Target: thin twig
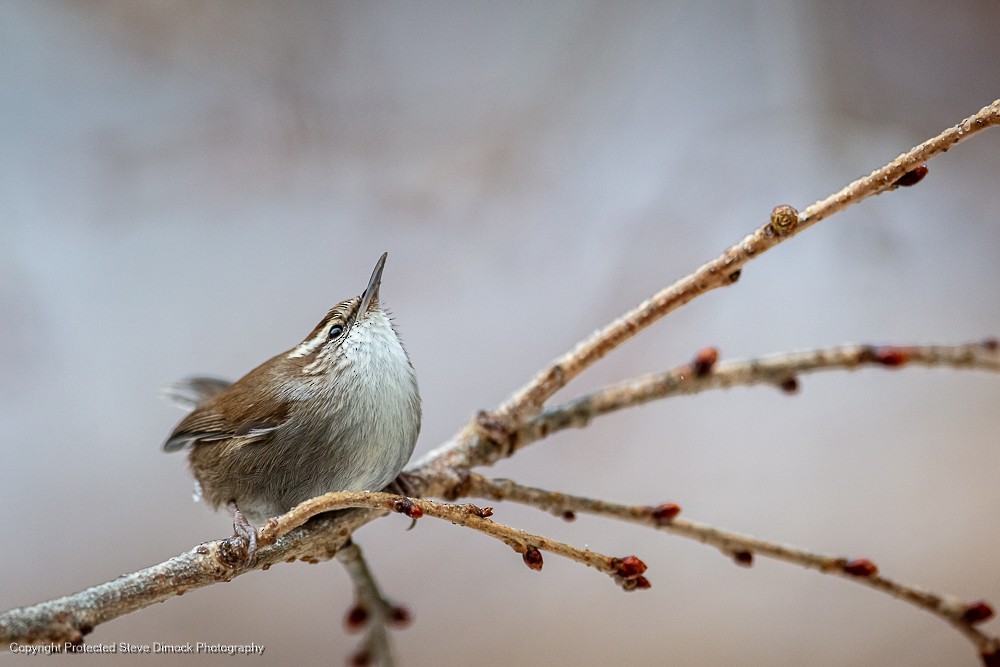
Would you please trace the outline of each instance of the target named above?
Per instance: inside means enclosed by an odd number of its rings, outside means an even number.
[[[603,516],[648,526],[692,539],[716,547],[741,564],[749,565],[756,554],[843,577],[911,603],[945,620],[962,632],[976,645],[984,656],[1000,653],[1000,638],[988,635],[974,627],[973,622],[984,619],[975,614],[977,610],[990,608],[981,602],[965,603],[954,596],[938,594],[880,575],[875,564],[866,559],[854,559],[825,555],[721,529],[679,517],[680,507],[669,503],[658,506],[631,506],[524,486],[507,479],[489,479],[471,472],[462,490],[465,495],[486,498],[499,501],[507,500],[532,506],[559,516],[577,512]]]
[[[542,563],[540,551],[547,551],[591,567],[610,576],[626,591],[649,587],[649,582],[642,575],[646,568],[636,556],[620,558],[608,556],[586,549],[582,549],[548,538],[491,521],[492,508],[481,508],[470,504],[460,505],[406,497],[383,492],[346,491],[328,493],[303,502],[284,515],[270,520],[260,532],[260,543],[268,544],[318,514],[344,508],[358,508],[385,509],[400,513],[414,519],[429,516],[449,521],[457,525],[465,526],[499,540],[521,554],[527,566],[540,571]]]
[[[272,545],[258,549],[252,564],[235,563],[230,541],[211,542],[159,564],[66,597],[0,613],[0,650],[9,649],[13,643],[79,642],[99,624],[189,590],[232,578],[252,569],[265,569],[279,562],[297,559],[316,561],[332,558],[357,528],[383,514],[369,510],[313,519],[309,524],[284,534]],[[978,131],[1000,123],[1000,99],[970,118],[893,160],[889,164],[796,215],[773,215],[773,220],[716,259],[657,294],[576,347],[542,372],[508,399],[495,413],[516,426],[525,416],[537,413],[548,397],[599,358],[660,317],[709,290],[733,282],[746,262],[785,238],[850,205],[891,188],[904,173]],[[417,490],[428,495],[441,495],[451,489],[463,470],[494,463],[505,455],[504,443],[486,435],[476,420],[409,469],[416,479],[424,479]]]
[[[505,455],[507,449],[502,434],[513,430],[539,412],[547,399],[599,359],[662,317],[711,290],[733,284],[746,263],[787,239],[840,211],[870,197],[895,188],[900,178],[922,163],[940,154],[984,129],[1000,124],[1000,98],[963,121],[904,153],[884,166],[849,184],[836,193],[811,205],[796,216],[787,216],[788,207],[781,207],[782,213],[700,268],[657,293],[588,338],[544,368],[529,382],[511,395],[489,418],[467,425],[447,443],[424,457],[418,467],[424,469],[467,468],[492,464]]]
[[[660,373],[644,375],[617,383],[559,405],[544,410],[508,435],[507,450],[512,453],[531,443],[567,428],[585,428],[594,418],[619,410],[678,395],[696,394],[707,390],[764,384],[776,386],[790,393],[798,390],[798,376],[821,371],[844,370],[852,371],[871,367],[895,369],[908,365],[1000,372],[1000,343],[993,338],[981,342],[953,345],[883,346],[865,345],[849,345],[780,354],[743,360],[724,361],[700,367],[697,360]]]
[[[382,594],[360,548],[352,541],[337,552],[336,558],[344,567],[351,579],[355,590],[355,604],[347,614],[346,624],[349,631],[354,631],[363,627],[367,628],[361,650],[355,654],[356,662],[367,664],[371,662],[382,667],[393,667],[395,663],[387,626],[394,620],[394,615],[399,616],[403,615]]]

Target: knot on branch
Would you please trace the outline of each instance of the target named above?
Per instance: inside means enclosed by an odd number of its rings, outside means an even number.
[[[794,232],[799,223],[799,213],[795,207],[786,204],[782,204],[775,207],[771,212],[770,223],[771,230],[778,236],[786,236]]]
[[[478,436],[498,451],[500,458],[506,458],[512,455],[517,448],[517,430],[509,416],[493,412],[481,411],[476,415],[475,424]]]
[[[453,501],[466,496],[470,495],[472,487],[472,474],[468,468],[459,468],[445,471],[448,479],[444,481],[445,487],[441,493],[441,497],[449,501]]]
[[[228,570],[234,571],[241,568],[249,565],[252,557],[249,546],[249,542],[242,537],[235,535],[227,539],[219,541],[215,553],[215,560],[222,566]]]

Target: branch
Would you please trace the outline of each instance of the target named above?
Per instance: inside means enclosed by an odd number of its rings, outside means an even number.
[[[0,615],[0,649],[8,649],[12,643],[59,643],[82,644],[84,636],[99,624],[192,590],[216,583],[225,582],[249,571],[268,568],[278,563],[299,560],[314,562],[331,559],[355,530],[380,514],[371,512],[351,512],[335,517],[320,517],[284,535],[270,546],[258,550],[252,564],[245,563],[245,550],[240,540],[234,538],[205,543],[161,563],[74,594],[28,607],[15,608]]]
[[[787,392],[796,392],[799,386],[797,376],[821,371],[842,370],[854,371],[866,367],[898,369],[906,365],[1000,372],[1000,343],[993,338],[981,342],[956,345],[896,346],[848,345],[716,363],[717,350],[705,347],[694,361],[661,373],[645,375],[623,381],[543,411],[505,436],[508,455],[538,440],[568,428],[584,428],[596,417],[663,398],[737,386],[774,385]]]
[[[1000,124],[1000,98],[963,121],[901,155],[884,166],[851,183],[836,193],[813,204],[800,213],[788,206],[779,206],[773,211],[771,220],[717,257],[692,273],[657,293],[585,340],[544,368],[528,383],[514,393],[489,418],[466,426],[447,443],[424,457],[419,466],[425,473],[493,464],[506,454],[502,434],[511,431],[539,412],[547,399],[599,359],[662,317],[709,291],[736,283],[745,264],[787,239],[840,211],[867,198],[915,181],[920,165],[984,129]]]
[[[463,494],[500,501],[507,500],[536,507],[562,517],[578,512],[608,517],[651,527],[692,539],[716,547],[731,557],[739,564],[749,566],[755,554],[817,570],[823,573],[837,575],[904,600],[945,620],[966,635],[979,649],[983,656],[1000,655],[1000,639],[981,632],[973,625],[991,618],[994,611],[983,601],[966,603],[953,596],[936,594],[880,575],[874,563],[864,558],[854,559],[825,555],[717,528],[678,517],[680,507],[671,503],[655,506],[630,506],[523,486],[510,480],[486,478],[471,472],[462,489]]]
[[[745,263],[789,237],[848,206],[885,191],[915,181],[922,171],[917,166],[983,129],[1000,123],[1000,99],[966,120],[893,160],[887,165],[799,213],[788,207],[776,207],[771,221],[698,270],[656,294],[581,343],[547,367],[497,409],[492,420],[499,428],[491,428],[491,419],[474,420],[451,439],[410,467],[416,491],[428,495],[442,495],[454,487],[463,469],[495,463],[509,451],[502,435],[538,413],[547,399],[594,362],[661,317],[710,290],[736,282]],[[358,527],[384,514],[369,510],[318,517],[275,538],[275,543],[258,549],[252,563],[243,563],[238,543],[228,540],[210,542],[156,565],[72,595],[0,614],[0,648],[8,649],[12,643],[64,642],[78,643],[99,624],[189,590],[232,578],[254,569],[266,569],[276,563],[298,559],[313,562],[332,558]]]
[[[372,662],[383,667],[392,667],[395,663],[388,633],[389,625],[403,626],[409,622],[410,616],[408,611],[402,607],[392,605],[382,594],[360,548],[355,543],[351,542],[336,552],[336,558],[342,564],[352,580],[355,592],[355,603],[346,616],[345,623],[348,631],[355,632],[367,626],[367,631],[361,649],[355,653],[352,663],[368,665]]]
[[[461,526],[465,526],[501,541],[520,554],[528,567],[540,571],[543,563],[540,551],[547,551],[591,567],[612,577],[626,591],[649,588],[650,584],[643,575],[646,565],[634,555],[621,558],[608,556],[586,549],[580,549],[567,544],[491,521],[492,508],[480,508],[472,504],[458,505],[422,499],[407,498],[390,493],[361,491],[344,491],[328,493],[303,502],[284,515],[270,520],[261,531],[260,542],[268,544],[318,514],[338,509],[363,507],[389,510],[403,514],[415,520],[427,516],[443,519]]]

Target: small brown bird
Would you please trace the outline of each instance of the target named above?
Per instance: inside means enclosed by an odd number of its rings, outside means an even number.
[[[166,390],[177,403],[194,408],[177,426],[162,447],[169,452],[189,446],[189,464],[196,481],[196,498],[202,498],[215,509],[225,504],[233,511],[236,530],[248,543],[251,556],[256,545],[256,532],[246,519],[258,524],[287,511],[304,500],[334,490],[380,490],[395,479],[411,456],[420,427],[421,407],[414,369],[378,296],[387,253],[381,256],[363,293],[335,305],[299,345],[265,362],[232,384],[213,378],[189,378]]]

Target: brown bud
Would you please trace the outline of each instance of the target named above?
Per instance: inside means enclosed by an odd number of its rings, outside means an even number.
[[[906,364],[909,360],[909,354],[905,349],[897,347],[882,347],[874,349],[873,360],[877,363],[891,367],[897,367]]]
[[[576,515],[573,511],[567,510],[562,512],[561,516],[565,521],[570,522],[574,521],[576,519]]]
[[[780,389],[785,393],[790,394],[796,394],[799,390],[799,382],[795,376],[790,376],[781,381],[779,385]]]
[[[732,552],[732,556],[735,563],[741,566],[748,567],[752,566],[753,562],[753,552],[746,550]]]
[[[366,667],[372,664],[372,656],[366,649],[360,649],[350,657],[350,664],[354,667]]]
[[[695,377],[703,377],[709,374],[712,370],[718,358],[718,350],[713,347],[707,347],[698,351],[692,363],[692,366]]]
[[[423,517],[423,512],[421,508],[408,499],[399,499],[393,501],[392,506],[393,510],[415,520]]]
[[[844,572],[851,575],[861,577],[870,577],[875,576],[878,572],[877,566],[870,560],[863,558],[849,560],[843,566]]]
[[[528,546],[522,556],[524,562],[531,570],[541,571],[543,566],[543,558],[540,550],[533,546]]]
[[[412,620],[412,616],[409,610],[405,607],[397,605],[390,608],[389,620],[392,625],[396,627],[405,627],[410,624]]]
[[[990,338],[985,340],[981,343],[982,347],[988,351],[993,352],[997,352],[1000,348],[1000,340],[994,338]]]
[[[635,582],[634,583],[634,588],[637,590],[643,590],[651,588],[651,583],[644,576],[640,576],[631,581]]]
[[[742,270],[738,269],[727,276],[727,281],[728,279],[729,284],[733,284],[737,282],[741,276]]]
[[[616,567],[618,576],[627,579],[635,579],[642,575],[647,569],[646,564],[636,556],[632,555],[621,559],[612,559],[612,566]]]
[[[667,523],[678,515],[681,511],[681,507],[674,503],[664,503],[652,509],[651,515],[656,522],[661,525]]]
[[[799,220],[799,213],[795,208],[786,204],[775,206],[771,213],[770,223],[773,231],[780,236],[784,236],[792,232],[798,226]]]
[[[977,624],[985,621],[991,618],[994,614],[994,609],[987,603],[981,600],[968,604],[962,615],[962,620],[969,624]]]
[[[365,626],[369,618],[369,612],[364,606],[356,605],[349,610],[345,617],[344,623],[345,627],[348,632],[358,632]]]
[[[894,185],[908,187],[918,183],[928,174],[928,167],[924,164],[920,164],[911,170],[903,174],[895,183]]]

